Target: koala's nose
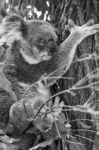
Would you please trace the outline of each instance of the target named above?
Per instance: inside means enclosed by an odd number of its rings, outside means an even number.
[[[48,41],[48,47],[49,51],[52,55],[56,52],[57,48],[57,43],[52,39]]]

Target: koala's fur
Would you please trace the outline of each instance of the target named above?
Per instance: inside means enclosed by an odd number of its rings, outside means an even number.
[[[23,97],[25,93],[24,86],[21,84],[26,84],[27,87],[37,81],[41,78],[44,72],[43,68],[42,67],[42,72],[40,71],[41,69],[38,65],[42,62],[46,63],[46,61],[51,59],[53,54],[55,53],[57,49],[56,50],[57,44],[56,46],[57,37],[55,33],[54,28],[48,23],[47,22],[34,20],[25,22],[20,16],[14,15],[10,15],[3,19],[3,20],[0,26],[0,34],[1,36],[0,41],[0,45],[4,45],[5,43],[9,47],[6,51],[5,58],[5,64],[3,67],[3,72],[8,80],[11,82],[13,92],[15,92],[18,101],[20,101]],[[9,120],[9,114],[11,106],[15,103],[13,99],[10,97],[10,93],[9,93],[3,89],[0,92],[0,113],[0,122],[5,124],[5,128]],[[39,37],[45,40],[43,44],[43,41],[39,41],[38,37]],[[43,59],[41,58],[44,51],[44,53],[45,58]],[[36,53],[35,48],[35,46],[38,50]],[[49,97],[46,98],[46,94],[45,95],[45,100]],[[40,46],[38,42],[42,42],[40,44]],[[44,92],[43,89],[42,92]],[[41,98],[44,99],[44,97]],[[48,52],[49,54],[46,53]],[[50,57],[47,56],[49,55]],[[2,128],[2,123],[1,126]],[[45,92],[46,93],[46,89]]]
[[[62,76],[68,69],[69,68],[74,56],[77,46],[82,40],[88,36],[96,33],[99,28],[99,24],[93,25],[92,21],[80,27],[76,26],[70,19],[69,26],[69,28],[71,33],[69,37],[59,46],[57,46],[57,37],[54,29],[49,23],[42,21],[36,20],[24,21],[20,16],[16,15],[8,15],[2,22],[0,26],[0,46],[6,43],[9,47],[6,52],[5,60],[5,64],[3,68],[3,71],[7,79],[11,82],[12,86],[12,90],[14,91],[17,96],[18,101],[22,101],[21,100],[25,92],[24,88],[21,84],[31,85],[36,82],[40,80],[43,78],[45,79],[46,86],[50,86],[52,84],[56,81],[58,77]],[[2,111],[0,111],[0,122],[7,124],[8,121],[10,108],[14,111],[12,111],[11,115],[15,117],[13,113],[19,110],[22,103],[18,102],[13,105],[14,102],[7,91],[4,91],[4,95],[1,90],[0,92],[0,106]],[[40,92],[41,95],[43,95],[43,100],[46,100],[47,96],[43,92],[43,88],[45,91],[45,85],[43,86],[42,87],[42,93]],[[16,122],[13,121],[13,126],[15,125],[17,129],[17,127]],[[12,106],[17,106],[17,109],[13,110],[14,107]],[[19,112],[19,116],[17,115],[20,119],[20,111]],[[36,94],[40,94],[38,90]],[[48,94],[48,98],[49,96],[51,94]],[[17,120],[17,116],[15,119]],[[38,97],[33,97],[36,98]],[[24,123],[24,118],[23,121]],[[22,125],[21,128],[22,130]]]

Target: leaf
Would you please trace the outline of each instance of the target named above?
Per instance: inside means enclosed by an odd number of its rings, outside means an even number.
[[[40,128],[38,129],[42,132],[50,128],[51,128],[53,121],[49,118],[46,116],[43,120],[42,117],[43,116],[45,115],[41,114],[40,116],[40,114],[36,117],[35,122],[35,124],[37,128]]]
[[[38,129],[42,132],[46,130],[47,129],[51,128],[52,124],[54,120],[52,115],[47,115],[47,108],[49,110],[47,105],[44,105],[44,106],[36,117],[34,121],[37,128],[40,128]],[[35,103],[34,104],[33,109],[34,115],[38,110],[44,103],[44,101],[39,99],[38,101],[37,98]]]
[[[62,123],[66,122],[66,118],[64,114],[65,113],[60,112],[57,117],[57,121],[58,120]]]
[[[59,131],[59,133],[62,139],[64,139],[64,141],[65,141],[67,134],[68,129],[65,124],[66,123],[61,123],[61,122],[57,120],[56,123],[57,123],[57,127]]]
[[[47,131],[42,133],[44,138],[44,139],[57,138],[59,137],[56,127],[55,121],[54,123],[53,121],[52,127],[48,130]]]
[[[9,93],[13,100],[17,101],[17,98],[15,94],[12,90],[12,86],[9,80],[7,79],[2,70],[0,70],[0,88],[3,89]]]
[[[50,139],[39,144],[29,149],[30,150],[35,150],[39,148],[43,148],[47,146],[52,144],[55,139],[53,138]]]
[[[51,110],[46,107],[46,105],[43,107],[41,111],[38,115],[35,120],[35,125],[39,128],[41,132],[45,132],[44,131],[49,129],[51,128],[54,121],[57,120],[58,120],[63,123],[66,121],[65,115],[62,113],[62,109],[64,105],[64,104],[63,102],[59,102],[60,100],[60,98],[58,97],[56,97],[54,104],[51,109]],[[38,111],[39,107],[43,104],[43,100],[42,102],[42,104],[40,100],[39,100],[35,102],[34,105],[33,111],[36,111],[34,110]],[[48,110],[48,114],[47,112]]]
[[[50,113],[50,115],[54,116],[55,119],[58,120],[60,119],[61,120],[64,122],[66,121],[64,114],[62,113],[62,109],[64,106],[64,102],[62,100],[60,103],[60,98],[57,96],[55,99],[54,103],[52,107],[53,113]],[[62,118],[61,119],[61,117],[62,117]]]
[[[59,138],[60,135],[60,139],[61,137],[64,141],[66,138],[66,136],[68,132],[68,130],[65,124],[60,122],[61,121],[56,120],[52,125],[51,129],[47,130],[49,131],[43,132],[43,135],[46,140],[47,139],[55,137],[53,138]]]
[[[36,139],[37,140],[35,135],[33,134],[24,134],[18,137],[19,138],[14,139],[13,144],[14,145],[19,148],[17,149],[20,150],[31,150],[29,148],[33,146],[35,142],[37,145],[36,141],[37,143]]]
[[[54,103],[53,107],[54,105],[54,107],[59,105],[60,98],[57,96],[55,99]]]
[[[0,150],[17,150],[19,149],[15,146],[11,144],[8,143],[4,144],[6,143],[1,143],[0,141]]]
[[[82,128],[89,129],[92,127],[86,124],[81,121],[78,121]]]
[[[9,143],[9,137],[5,135],[6,136],[0,136],[0,141],[2,141],[4,143]]]
[[[55,99],[53,107],[58,107],[62,109],[63,105],[64,107],[64,102],[62,100],[60,103],[60,97],[57,96]]]

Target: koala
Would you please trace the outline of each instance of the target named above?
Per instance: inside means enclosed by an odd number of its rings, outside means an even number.
[[[71,34],[70,35],[63,43],[58,46],[57,43],[57,36],[55,32],[55,30],[50,23],[44,21],[34,20],[25,21],[20,16],[16,15],[10,15],[6,17],[5,17],[1,24],[0,29],[0,34],[1,36],[0,41],[0,45],[2,45],[5,43],[10,46],[11,46],[10,52],[8,52],[6,59],[7,63],[6,68],[11,64],[15,64],[15,75],[19,82],[24,82],[22,83],[30,84],[35,82],[39,80],[42,76],[46,75],[46,80],[49,85],[56,81],[55,77],[62,76],[68,69],[69,68],[74,56],[77,45],[86,37],[88,36],[96,33],[98,29],[98,25],[92,25],[93,21],[87,22],[89,23],[80,27],[76,26],[70,19],[69,21],[68,30],[69,30]]]
[[[36,65],[40,63],[40,62],[47,61],[51,59],[54,53],[56,53],[57,49],[57,36],[54,29],[51,24],[47,23],[47,22],[35,20],[31,21],[24,21],[20,16],[16,15],[11,15],[4,18],[0,26],[0,36],[1,34],[0,42],[1,46],[5,44],[9,47],[6,51],[5,58],[5,64],[3,68],[4,75],[5,75],[7,79],[11,82],[12,86],[12,89],[15,93],[17,97],[18,101],[22,99],[24,92],[25,94],[24,88],[28,88],[28,84],[29,85],[33,84],[32,78],[29,80],[30,77],[26,74],[26,77],[24,71],[28,72],[29,66]],[[1,105],[0,106],[2,113],[0,117],[0,122],[2,122],[6,124],[6,126],[9,121],[9,113],[11,106],[16,102],[11,99],[10,94],[11,96],[11,89],[9,95],[8,90],[6,92],[5,89],[3,95],[7,95],[7,97],[3,98],[2,99],[2,94],[0,100]],[[49,89],[47,91],[44,87],[42,91],[42,86],[38,86],[40,87],[36,89],[39,91],[34,95],[39,95],[39,96],[36,96],[36,99],[40,97],[40,95],[41,94],[42,99],[47,99],[49,95]],[[40,77],[39,75],[36,81],[35,79],[35,82],[39,80],[43,74]],[[18,73],[21,71],[21,67],[23,68],[22,70],[22,74]],[[22,76],[24,76],[24,80],[23,78]],[[44,91],[44,95],[43,97],[43,93]],[[11,116],[14,116],[11,114],[10,112]],[[17,67],[20,66],[20,68]],[[18,127],[14,128],[17,129],[17,128]],[[32,77],[32,73],[31,76]]]
[[[2,46],[5,42],[8,46],[12,46],[11,51],[7,53],[7,64],[15,64],[16,68],[17,68],[16,71],[18,80],[24,82],[29,83],[37,81],[43,74],[43,72],[42,71],[42,75],[37,68],[37,73],[34,79],[29,76],[32,76],[32,71],[30,74],[29,69],[30,71],[32,66],[33,70],[37,67],[38,69],[38,64],[42,63],[41,62],[45,63],[46,62],[52,58],[53,54],[55,54],[57,50],[57,36],[55,32],[55,30],[50,23],[42,21],[36,20],[28,21],[24,21],[20,16],[16,15],[12,15],[7,17],[2,21],[2,23],[0,27],[0,35],[2,36],[0,42],[0,43]],[[12,54],[14,62],[11,62],[12,58]],[[8,59],[8,55],[11,54],[11,58],[10,59],[10,55]],[[23,78],[22,76],[24,76],[24,80]],[[20,73],[21,70],[21,75]]]
[[[4,109],[1,111],[7,110],[6,113],[0,113],[0,122],[4,122],[4,124],[6,119],[6,123],[7,125],[7,121],[12,120],[11,123],[11,127],[13,128],[17,128],[17,131],[21,131],[22,134],[26,128],[23,127],[25,122],[26,125],[26,119],[24,120],[25,116],[24,118],[25,112],[22,103],[22,96],[25,92],[24,88],[27,88],[29,84],[30,86],[41,80],[42,86],[38,84],[37,92],[35,92],[35,96],[32,97],[32,99],[36,99],[37,97],[37,101],[41,96],[43,101],[46,101],[46,98],[48,98],[50,94],[46,95],[49,91],[49,87],[56,82],[57,78],[63,75],[69,68],[72,62],[77,47],[81,42],[81,41],[87,37],[96,33],[99,29],[99,24],[94,24],[93,20],[92,20],[81,26],[76,26],[72,20],[68,20],[68,24],[66,27],[70,32],[70,34],[66,40],[58,46],[57,43],[57,36],[55,32],[55,30],[51,24],[47,22],[38,20],[25,20],[19,16],[15,14],[13,15],[9,15],[3,19],[3,20],[0,26],[0,46],[4,45],[5,43],[9,47],[7,51],[6,50],[5,60],[5,64],[3,68],[3,71],[7,79],[11,82],[13,91],[14,91],[17,96],[18,102],[14,103],[10,97],[10,104],[9,102],[9,98],[3,98],[2,94],[1,96],[0,94],[0,106],[2,109],[2,104],[4,100]],[[27,102],[30,108],[29,110],[33,110],[31,103],[28,103],[28,99]],[[19,119],[18,124],[13,120],[17,120]],[[24,114],[20,113],[20,108]],[[46,87],[47,88],[47,92],[45,91]],[[6,103],[7,101],[7,105],[6,107]],[[10,111],[10,115],[9,117],[9,113]],[[23,120],[22,120],[22,116],[23,116]],[[39,95],[40,92],[40,97]]]
[[[45,60],[49,60],[53,54],[54,53],[55,53],[57,46],[56,42],[57,40],[57,35],[56,35],[54,30],[56,30],[47,22],[35,20],[31,21],[24,21],[20,16],[16,15],[12,15],[12,16],[9,17],[9,16],[5,18],[2,22],[1,27],[1,33],[2,37],[1,40],[1,44],[6,42],[7,45],[10,45],[16,40],[20,41],[21,43],[20,51],[19,51],[26,62],[32,65],[32,64],[36,64],[40,63],[40,62]],[[14,33],[14,38],[13,36]]]

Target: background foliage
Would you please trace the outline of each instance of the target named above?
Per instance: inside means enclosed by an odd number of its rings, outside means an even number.
[[[99,1],[97,0],[42,0],[7,0],[9,1],[4,0],[0,0],[1,13],[4,15],[9,12],[16,12],[28,19],[42,19],[50,22],[56,29],[59,39],[58,43],[60,44],[69,34],[67,30],[65,28],[69,18],[71,18],[77,25],[81,25],[85,23],[89,20],[93,18],[95,22],[95,23],[99,23]],[[51,88],[52,94],[54,94],[60,92],[73,86],[74,85],[85,76],[89,74],[94,70],[98,68],[98,62],[99,64],[98,57],[99,49],[99,45],[98,32],[96,36],[92,36],[84,40],[78,47],[75,56],[74,60],[69,70],[64,76],[66,78],[59,79],[56,84],[52,87]],[[70,141],[72,142],[67,142],[66,145],[65,150],[69,149],[70,150],[82,150],[85,148],[88,150],[98,150],[98,146],[97,145],[99,141],[98,136],[98,134],[95,138],[95,132],[93,131],[97,131],[98,125],[94,124],[92,120],[96,123],[98,119],[87,113],[77,112],[71,111],[67,109],[68,110],[64,112],[67,121],[71,126],[71,130],[72,134]],[[84,83],[84,85],[89,85],[88,88],[84,88],[75,90],[72,94],[68,93],[60,94],[61,101],[62,101],[67,105],[72,105],[70,106],[79,105],[83,105],[88,99],[93,92],[94,94],[94,100],[98,99],[99,94],[98,89],[99,91],[98,86],[96,87],[93,86],[93,80],[94,79],[89,76],[87,78],[87,83]],[[64,149],[61,147],[63,141],[59,140],[54,143],[56,144],[50,149]],[[53,142],[49,141],[49,144],[44,143],[43,147],[52,143]],[[84,144],[85,145],[83,148],[79,142]],[[92,146],[94,142],[92,141],[95,141],[94,147]],[[98,76],[99,74],[97,74],[97,81],[99,77]],[[98,109],[98,105],[97,107],[94,109]],[[51,148],[47,147],[47,150]],[[39,146],[35,148],[37,149]],[[86,60],[85,57],[87,58]]]

